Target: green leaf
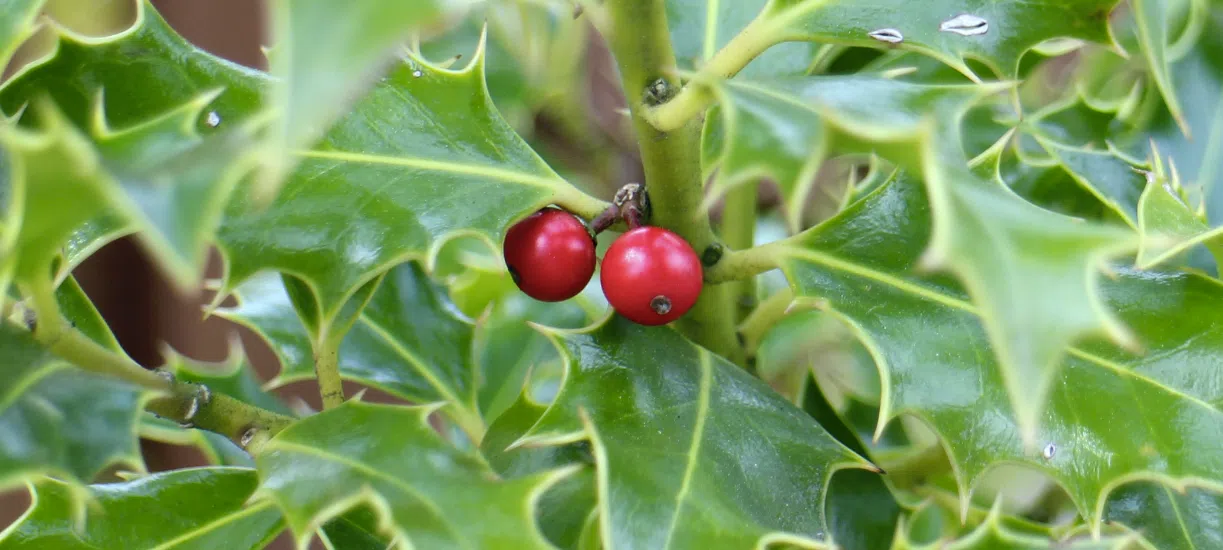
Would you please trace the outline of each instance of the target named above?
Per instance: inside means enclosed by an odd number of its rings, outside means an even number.
[[[47,93],[78,127],[90,128],[98,98],[103,97],[102,111],[112,127],[125,128],[144,123],[156,116],[174,111],[208,93],[220,93],[208,106],[210,113],[216,113],[217,128],[210,127],[207,115],[198,121],[197,129],[206,134],[248,119],[259,111],[260,91],[269,80],[266,74],[216,57],[190,44],[172,29],[147,0],[140,0],[136,5],[136,19],[131,27],[114,35],[103,37],[84,37],[57,25],[58,41],[53,52],[19,71],[0,87],[0,105],[6,113],[12,114],[38,95]]]
[[[117,236],[139,230],[138,236],[171,275],[171,280],[184,290],[197,288],[227,195],[248,166],[252,126],[243,120],[253,109],[253,101],[247,96],[262,80],[252,72],[217,59],[189,45],[170,30],[150,7],[140,2],[136,24],[121,33],[100,39],[86,39],[60,27],[55,54],[26,67],[0,89],[0,104],[13,113],[29,103],[52,99],[64,116],[43,105],[25,114],[22,122],[40,123],[49,140],[61,139],[62,168],[76,166],[75,178],[61,178],[60,186],[85,189],[74,193],[39,184],[31,187],[41,192],[30,194],[26,218],[58,219],[58,228],[36,245],[48,251],[57,249],[66,236],[75,249],[95,250]],[[36,196],[49,191],[61,202],[62,197],[74,197],[81,204],[74,208],[55,207],[59,215],[48,214]],[[49,175],[34,171],[14,178],[25,185]],[[145,87],[132,91],[133,82]]]
[[[872,141],[887,141],[920,132],[928,112],[933,110],[949,116],[963,110],[990,91],[973,85],[925,85],[893,80],[880,75],[856,74],[841,76],[794,77],[755,80],[740,78],[730,80],[714,88],[720,103],[706,121],[702,143],[702,163],[707,173],[718,170],[705,204],[711,204],[733,187],[766,175],[778,183],[785,201],[786,215],[791,231],[798,232],[803,210],[822,162],[833,152],[831,146],[839,139],[838,131],[843,128]]]
[[[34,22],[42,7],[43,0],[3,0],[0,4],[0,67],[8,66],[10,59],[20,44],[33,35],[37,28]]]
[[[537,372],[547,365],[560,362],[560,357],[555,348],[548,339],[532,328],[529,323],[556,328],[575,329],[586,325],[592,320],[585,310],[574,301],[546,303],[533,300],[515,289],[499,298],[480,319],[476,331],[476,341],[479,370],[478,395],[481,413],[489,420],[495,419],[514,404],[521,392],[529,374]]]
[[[1004,78],[1016,76],[1021,55],[1046,40],[1057,38],[1074,38],[1086,41],[1104,43],[1109,41],[1108,17],[1118,0],[935,0],[919,3],[902,0],[885,0],[868,4],[846,0],[775,0],[769,5],[757,30],[760,36],[773,43],[790,40],[805,40],[870,47],[894,46],[934,57],[968,75],[973,74],[965,63],[965,57],[979,60]],[[894,29],[904,38],[895,44],[874,39],[869,34],[884,29]],[[946,24],[958,30],[942,30]],[[973,20],[955,18],[969,15]]]
[[[1168,108],[1170,114],[1182,131],[1188,131],[1189,127],[1188,122],[1185,118],[1171,75],[1169,60],[1170,32],[1171,4],[1179,3],[1166,0],[1132,0],[1130,8],[1132,10],[1140,47],[1149,67],[1150,76]],[[1201,5],[1197,0],[1190,0]],[[1184,4],[1188,2],[1178,2]]]
[[[598,470],[599,516],[604,547],[685,548],[705,546],[752,547],[771,541],[811,545],[828,537],[823,498],[831,475],[839,469],[872,467],[825,432],[808,416],[748,373],[690,342],[667,327],[641,327],[612,314],[598,326],[574,332],[549,331],[565,357],[568,371],[556,400],[515,447],[563,444],[589,439]]]
[[[418,262],[406,262],[394,268],[387,274],[338,347],[341,377],[374,387],[412,402],[445,402],[450,405],[443,410],[472,435],[478,437],[484,430],[477,403],[477,365],[472,355],[474,324],[459,312],[450,301],[444,288],[429,279]],[[252,328],[271,343],[281,362],[281,373],[268,385],[275,387],[314,376],[311,341],[278,277],[264,274],[251,279],[238,290],[238,307],[216,311],[218,315]]]
[[[528,447],[508,448],[532,427],[546,410],[546,406],[535,403],[524,393],[519,399],[493,422],[480,446],[482,452],[495,472],[508,479],[532,475],[573,464],[589,464],[593,462],[589,444],[583,442],[562,446]],[[547,538],[560,548],[573,548],[577,546],[588,517],[596,511],[595,472],[588,466],[559,482],[542,495],[539,501],[536,520]]]
[[[676,57],[683,68],[698,68],[712,57],[761,13],[769,0],[666,0],[666,16]]]
[[[262,482],[258,494],[270,498],[283,510],[288,523],[304,549],[309,533],[336,515],[360,503],[368,503],[378,511],[382,532],[396,536],[418,548],[479,547],[550,548],[534,522],[534,510],[542,492],[575,471],[570,467],[510,480],[500,480],[478,456],[457,450],[441,439],[426,421],[435,407],[408,407],[368,404],[351,401],[293,424],[267,443],[257,460]]]
[[[1000,511],[1000,506],[996,505],[991,511],[987,519],[970,532],[952,541],[939,541],[928,545],[916,544],[904,537],[892,548],[899,550],[1053,550],[1137,550],[1137,545],[1134,536],[1108,536],[1093,540],[1091,536],[1083,535],[1063,540],[1052,540],[1048,537],[1026,533],[1012,529],[1006,525]]]
[[[263,270],[275,270],[298,277],[314,295],[325,325],[361,286],[392,266],[414,258],[430,265],[439,248],[457,235],[473,235],[496,249],[511,224],[551,202],[592,218],[605,204],[581,193],[556,175],[500,118],[489,99],[483,82],[483,55],[480,51],[465,69],[454,71],[430,65],[409,54],[330,130],[316,149],[300,152],[301,162],[275,200],[265,208],[257,206],[250,188],[243,188],[236,194],[218,238],[228,263],[227,287],[231,289]]]
[[[382,535],[378,534],[378,516],[376,511],[369,506],[361,506],[327,522],[318,533],[320,539],[329,550],[387,550],[391,548],[389,539]]]
[[[272,197],[278,180],[300,159],[290,156],[295,150],[312,146],[325,132],[328,126],[345,112],[377,78],[395,56],[395,47],[405,41],[412,33],[440,20],[448,4],[469,4],[470,0],[416,0],[409,2],[386,0],[363,0],[347,4],[341,16],[337,16],[334,4],[326,0],[279,0],[272,3],[270,12],[273,47],[269,56],[270,72],[274,79],[268,89],[267,105],[276,112],[276,120],[270,132],[272,170],[266,183],[274,186],[262,190]]]
[[[1212,548],[1223,547],[1223,531],[1219,523],[1223,509],[1223,496],[1219,492],[1193,487],[1178,491],[1149,482],[1125,484],[1112,494],[1105,509],[1105,520],[1123,525],[1140,534],[1156,548],[1166,549],[1179,548]]]
[[[83,519],[77,517],[70,486],[46,477],[31,486],[32,508],[0,537],[0,550],[32,549],[93,550],[102,548],[195,549],[261,549],[284,527],[280,515],[269,503],[245,504],[259,482],[253,469],[224,467],[181,469],[137,478],[129,481],[88,486],[90,504]]]
[[[1034,449],[1023,442],[1021,427],[981,320],[982,311],[966,302],[966,292],[944,277],[919,276],[915,271],[932,219],[920,183],[901,175],[834,218],[795,239],[801,246],[787,246],[782,266],[799,300],[843,318],[876,358],[883,383],[877,434],[898,414],[912,414],[925,420],[942,438],[952,461],[963,506],[983,473],[1000,462],[1023,464],[1048,472],[1064,488],[1089,525],[1097,529],[1107,495],[1121,480],[1140,478],[1173,483],[1187,479],[1205,479],[1218,484],[1223,459],[1208,440],[1223,427],[1223,397],[1214,381],[1215,364],[1223,352],[1223,335],[1216,330],[1211,312],[1223,306],[1223,287],[1215,281],[1189,274],[1132,271],[1118,266],[1099,285],[1104,304],[1134,331],[1144,351],[1138,355],[1096,338],[1068,350],[1050,385],[1051,392],[1034,439],[1041,444]],[[866,238],[880,227],[890,227],[886,239]],[[1115,403],[1129,403],[1126,415],[1113,414]],[[1084,388],[1090,388],[1090,399],[1082,399]]]
[[[932,235],[920,267],[950,271],[963,281],[982,313],[1011,400],[1017,410],[1025,440],[1032,437],[1059,358],[1069,344],[1086,335],[1105,334],[1119,342],[1128,342],[1127,330],[1100,305],[1095,290],[1095,274],[1106,258],[1137,248],[1139,239],[1134,231],[1103,224],[1087,223],[1042,209],[1017,197],[999,182],[985,180],[970,172],[956,130],[965,111],[976,101],[1001,88],[996,85],[925,85],[874,76],[784,78],[758,82],[735,78],[723,85],[722,95],[732,101],[721,105],[724,112],[763,112],[768,114],[726,124],[720,178],[736,176],[733,152],[743,143],[743,164],[754,170],[767,166],[761,159],[799,171],[791,172],[790,205],[791,224],[820,159],[828,156],[833,143],[837,152],[874,153],[924,176],[934,214]],[[815,137],[809,129],[821,128],[822,137]],[[727,158],[732,160],[730,173],[724,174]],[[808,134],[810,139],[789,139]]]
[[[0,371],[4,372],[5,383],[0,388],[0,439],[5,443],[0,448],[0,485],[7,486],[35,474],[58,475],[73,483],[88,483],[106,467],[116,463],[139,469],[143,468],[136,438],[136,424],[142,408],[143,392],[128,385],[110,378],[80,371],[46,351],[27,333],[6,323],[0,326]]]

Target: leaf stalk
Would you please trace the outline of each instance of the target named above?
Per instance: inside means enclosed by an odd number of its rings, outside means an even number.
[[[642,115],[658,131],[670,131],[680,128],[705,110],[716,98],[709,85],[734,76],[767,49],[778,42],[772,19],[768,16],[770,11],[767,7],[736,36],[709,59],[680,91],[670,101],[648,108]]]

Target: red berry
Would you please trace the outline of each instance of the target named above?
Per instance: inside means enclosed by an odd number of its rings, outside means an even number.
[[[549,207],[536,212],[510,228],[503,243],[506,264],[516,284],[525,294],[540,301],[557,302],[569,299],[581,292],[593,276],[596,263],[595,243],[584,224],[572,214],[556,208]]]
[[[703,286],[702,266],[699,258],[689,244],[673,232],[654,226],[644,226],[627,231],[611,244],[603,258],[600,279],[605,296],[618,313],[639,324],[652,326],[666,324],[682,316],[695,304]]]

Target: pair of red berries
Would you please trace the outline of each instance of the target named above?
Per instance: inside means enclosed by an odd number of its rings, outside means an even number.
[[[689,244],[673,232],[654,226],[640,226],[629,230],[614,241],[603,258],[600,281],[607,300],[617,312],[630,320],[643,325],[662,325],[680,318],[695,304],[703,285],[702,267],[699,259]],[[507,266],[516,284],[526,294],[540,301],[557,302],[571,298],[579,293],[591,279],[596,265],[595,241],[582,220],[563,210],[548,206],[509,228],[504,245],[504,253]]]

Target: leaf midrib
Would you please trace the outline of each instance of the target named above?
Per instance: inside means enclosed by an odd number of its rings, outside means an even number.
[[[228,523],[259,513],[271,507],[271,502],[261,502],[215,519],[148,549],[151,550],[167,550],[180,543],[209,532]]]
[[[424,159],[418,157],[378,155],[340,151],[330,151],[310,150],[295,152],[299,156],[304,158],[323,159],[366,164],[376,164],[414,168],[425,170],[486,177],[491,179],[543,188],[553,191],[557,190],[564,181],[557,178],[544,177],[523,172],[482,165]]]
[[[705,430],[705,422],[709,413],[710,398],[712,382],[712,362],[708,351],[700,348],[699,353],[701,374],[696,415],[696,420],[684,473],[679,490],[676,497],[676,505],[671,518],[663,548],[669,549],[678,526],[680,516],[691,487],[692,476],[697,466],[699,453]]]
[[[917,296],[917,297],[969,313],[980,319],[980,314],[972,304],[963,300],[940,293],[933,290],[856,263],[808,249],[789,247],[783,252],[792,258],[806,261],[853,275],[867,278]],[[1161,383],[1122,365],[1074,346],[1068,346],[1067,353],[1103,368],[1116,372],[1121,376],[1140,381],[1175,397],[1192,403],[1218,415],[1223,415],[1222,411],[1203,400]]]

